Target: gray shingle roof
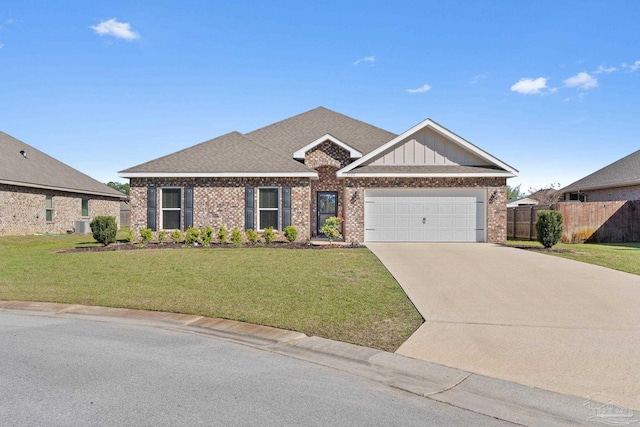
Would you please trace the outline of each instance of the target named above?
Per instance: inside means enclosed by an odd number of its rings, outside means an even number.
[[[640,184],[640,150],[631,154],[563,188],[561,192],[579,191],[584,190],[625,186]]]
[[[398,135],[322,107],[314,109],[248,133],[245,135],[260,144],[280,153],[285,156],[290,157],[299,149],[327,134],[331,135],[366,155]]]
[[[282,156],[268,149],[261,146],[238,132],[233,132],[159,158],[118,172],[124,177],[131,173],[174,173],[178,174],[235,173],[306,173],[315,174],[312,170],[292,158]]]
[[[127,196],[40,151],[9,135],[0,131],[0,183],[38,188],[54,189],[76,193],[99,195],[120,198],[126,198]],[[25,151],[26,157],[22,155],[21,151]]]

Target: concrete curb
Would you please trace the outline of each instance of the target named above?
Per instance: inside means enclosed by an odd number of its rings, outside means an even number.
[[[203,334],[318,364],[376,381],[417,395],[502,420],[525,425],[547,425],[551,426],[586,425],[593,414],[583,398],[546,391],[503,380],[483,376],[429,362],[374,349],[317,337],[309,337],[302,333],[230,320],[211,318],[195,315],[105,307],[21,301],[0,301],[0,311],[18,310],[34,315],[67,318],[81,318],[87,320],[158,327],[187,332]]]

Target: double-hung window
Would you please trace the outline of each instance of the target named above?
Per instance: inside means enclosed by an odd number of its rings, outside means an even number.
[[[81,216],[84,217],[88,217],[89,215],[89,199],[87,198],[82,198],[81,207]]]
[[[162,204],[161,208],[162,212],[162,229],[180,229],[181,225],[181,188],[162,188]]]
[[[45,210],[46,221],[48,222],[52,222],[53,220],[53,199],[51,195],[46,195]]]
[[[270,227],[274,229],[278,229],[279,206],[278,199],[279,199],[278,188],[259,188],[258,203],[259,229],[263,230]]]

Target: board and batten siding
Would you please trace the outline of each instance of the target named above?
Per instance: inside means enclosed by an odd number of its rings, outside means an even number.
[[[477,166],[490,166],[491,164],[486,160],[481,158],[464,148],[452,142],[431,129],[421,129],[395,148],[370,164],[375,165],[454,165]]]

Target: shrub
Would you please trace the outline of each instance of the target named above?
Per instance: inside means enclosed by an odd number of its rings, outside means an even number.
[[[199,229],[192,226],[189,226],[186,231],[185,234],[185,243],[188,244],[196,244],[200,236],[200,232]]]
[[[275,234],[272,226],[268,228],[264,229],[263,235],[264,239],[267,244],[271,243],[274,239],[275,238]]]
[[[289,225],[290,226],[285,227],[284,232],[285,238],[290,242],[294,242],[296,239],[298,234],[298,230],[293,226]]]
[[[153,240],[153,232],[151,229],[147,228],[142,228],[139,233],[142,239],[142,243],[146,245],[147,244]]]
[[[538,211],[538,219],[536,224],[537,238],[540,243],[546,248],[550,248],[557,244],[561,238],[563,229],[562,224],[562,215],[560,212],[548,210]]]
[[[247,240],[251,243],[255,243],[259,240],[259,236],[257,232],[256,231],[252,229],[249,229],[245,232]]]
[[[243,240],[243,235],[241,231],[236,227],[232,230],[231,235],[231,240],[236,247],[238,247],[242,246]]]
[[[91,221],[90,225],[94,239],[105,246],[109,245],[108,244],[116,242],[117,226],[115,217],[111,216],[97,216]]]
[[[227,242],[227,231],[225,227],[223,226],[222,225],[219,229],[217,237],[218,237],[218,239],[219,243],[224,244],[228,243]]]
[[[123,240],[126,242],[132,242],[134,239],[133,230],[132,232],[131,228],[128,228],[128,229],[125,236]]]
[[[166,241],[167,235],[166,231],[164,230],[160,230],[158,233],[158,240],[160,244],[164,243]]]
[[[183,240],[183,235],[181,231],[176,229],[177,230],[173,230],[170,235],[171,238],[174,243],[181,243]]]
[[[209,226],[202,228],[200,231],[201,238],[203,245],[207,246],[210,245],[213,239],[213,229]]]
[[[324,234],[328,238],[330,245],[334,239],[343,237],[342,236],[339,230],[339,226],[342,222],[342,218],[333,216],[326,219],[324,224],[319,231]]]

